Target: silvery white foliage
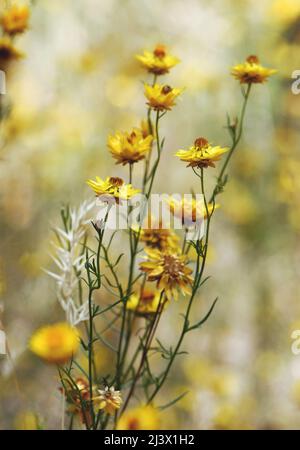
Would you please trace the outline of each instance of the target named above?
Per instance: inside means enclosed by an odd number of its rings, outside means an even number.
[[[74,326],[83,321],[88,320],[89,314],[87,300],[80,306],[76,300],[76,294],[78,287],[78,277],[81,273],[85,264],[85,255],[81,254],[82,248],[82,244],[86,231],[86,227],[90,220],[89,214],[95,205],[95,201],[88,200],[82,203],[77,209],[73,208],[69,210],[69,221],[67,230],[55,226],[54,230],[59,238],[58,244],[53,244],[55,250],[55,254],[51,256],[58,269],[56,273],[45,270],[51,277],[55,279],[57,287],[57,297],[60,304],[65,312],[67,321]]]

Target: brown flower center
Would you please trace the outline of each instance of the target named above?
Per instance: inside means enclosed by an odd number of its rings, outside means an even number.
[[[259,58],[255,55],[251,55],[247,57],[246,61],[251,64],[259,64]]]
[[[163,85],[162,92],[163,94],[167,94],[171,92],[172,90],[172,89],[169,85],[165,85],[164,87]]]
[[[130,135],[129,137],[128,135],[127,141],[131,144],[133,144],[136,138],[136,133],[133,131]]]
[[[200,149],[204,148],[208,146],[208,142],[207,139],[203,138],[204,137],[200,137],[198,138],[194,141],[194,145],[195,147]]]
[[[161,59],[165,57],[166,55],[166,49],[164,45],[158,44],[160,45],[157,45],[153,52],[155,56]]]
[[[122,186],[124,183],[124,182],[121,178],[117,177],[111,177],[110,176],[109,181],[111,184],[112,185],[116,187]]]
[[[172,255],[165,255],[164,258],[164,270],[169,276],[174,277],[178,277],[183,270],[184,266],[184,263],[177,258],[176,256]]]
[[[131,418],[128,422],[128,429],[131,430],[138,430],[139,428],[139,422],[138,418]]]

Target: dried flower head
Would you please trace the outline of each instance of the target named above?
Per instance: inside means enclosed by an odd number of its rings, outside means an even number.
[[[147,261],[140,263],[140,270],[146,273],[148,281],[157,281],[157,286],[160,290],[164,290],[167,299],[170,300],[171,298],[178,299],[178,289],[183,295],[190,294],[190,286],[192,282],[191,274],[192,270],[187,266],[188,260],[187,256],[171,249],[163,252],[156,249],[145,248],[145,252],[147,255]]]
[[[120,391],[114,389],[114,387],[110,387],[106,386],[104,390],[98,390],[99,394],[99,396],[98,396],[93,399],[96,404],[98,404],[98,408],[105,411],[106,413],[110,414],[114,414],[116,410],[118,410],[120,407],[122,403],[122,396]]]
[[[87,183],[101,200],[109,202],[113,199],[118,203],[121,200],[126,200],[131,198],[141,191],[138,189],[134,189],[131,184],[125,184],[121,178],[117,177],[107,177],[104,181],[100,177],[96,177],[96,181],[89,179]]]
[[[198,167],[200,168],[215,167],[215,162],[220,160],[221,156],[230,149],[226,147],[212,146],[205,138],[201,137],[196,139],[193,146],[186,150],[182,149],[177,151],[175,155],[183,161],[188,163],[187,167]]]
[[[142,129],[135,128],[129,133],[123,132],[118,132],[113,136],[108,136],[108,146],[113,157],[117,160],[117,164],[121,164],[124,165],[129,163],[131,164],[139,161],[145,158],[145,157],[151,149],[151,145],[153,140],[153,136],[149,134],[145,137]]]
[[[23,33],[28,27],[29,16],[30,14],[28,6],[24,5],[12,5],[9,9],[5,10],[1,17],[0,21],[4,32],[12,36],[17,35],[15,34]]]
[[[168,73],[170,69],[180,62],[178,58],[168,53],[167,49],[163,44],[158,44],[153,51],[144,51],[142,55],[136,55],[136,59],[141,62],[142,66],[148,70],[148,72],[152,73],[156,75],[162,75]]]
[[[252,84],[263,83],[268,80],[268,77],[278,72],[274,69],[269,69],[262,66],[259,61],[258,57],[254,55],[250,55],[244,63],[239,64],[232,67],[231,74],[238,80],[239,80],[241,84]]]
[[[175,99],[180,95],[183,90],[178,88],[173,88],[168,85],[162,85],[156,84],[153,86],[145,83],[145,96],[148,100],[147,104],[155,110],[160,111],[171,110],[174,105],[175,107]]]
[[[38,356],[47,362],[55,364],[64,364],[77,352],[79,345],[79,334],[78,330],[67,323],[57,323],[55,324],[42,327],[35,332],[30,339],[29,346],[30,350]]]

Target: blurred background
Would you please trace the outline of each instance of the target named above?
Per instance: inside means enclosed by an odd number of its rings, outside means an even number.
[[[228,186],[219,199],[221,206],[214,216],[207,274],[212,276],[197,300],[194,311],[196,318],[205,313],[215,297],[220,297],[215,311],[203,328],[190,334],[183,347],[191,354],[179,356],[168,385],[156,401],[161,405],[185,391],[190,391],[176,406],[162,414],[162,427],[171,429],[300,428],[300,357],[291,352],[291,332],[300,328],[299,270],[300,198],[300,96],[291,92],[291,73],[300,68],[300,0],[188,0],[121,0],[40,0],[31,3],[30,29],[18,39],[18,46],[27,56],[11,66],[7,76],[7,93],[3,101],[9,104],[10,114],[1,124],[0,173],[0,303],[11,356],[0,355],[0,428],[35,428],[35,414],[44,428],[59,428],[61,403],[55,369],[43,364],[27,350],[28,339],[37,326],[65,319],[56,299],[54,282],[41,268],[51,268],[50,252],[51,226],[57,224],[62,203],[77,205],[91,195],[85,179],[113,175],[127,178],[127,170],[115,165],[106,148],[107,135],[117,130],[126,130],[139,124],[145,113],[142,81],[150,80],[133,57],[144,49],[151,49],[158,43],[165,43],[181,61],[164,80],[174,86],[186,88],[177,106],[161,120],[166,143],[154,190],[160,193],[189,192],[191,187],[197,190],[197,180],[173,155],[177,149],[187,147],[201,134],[219,145],[228,145],[230,140],[225,128],[227,111],[232,117],[239,112],[242,99],[239,84],[230,75],[230,67],[256,53],[264,65],[277,69],[278,73],[265,85],[253,86],[245,123],[244,137],[231,165]],[[180,325],[178,314],[181,304],[169,307],[160,331],[162,338],[171,344]],[[111,357],[107,349],[99,348],[99,367],[106,371]],[[212,180],[216,173],[211,169]]]

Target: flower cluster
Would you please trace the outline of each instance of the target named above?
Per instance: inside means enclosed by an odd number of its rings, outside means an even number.
[[[192,305],[199,288],[205,283],[204,274],[209,241],[209,225],[215,209],[219,207],[215,199],[222,191],[227,180],[226,168],[241,137],[244,116],[251,85],[263,82],[276,71],[262,67],[257,58],[252,56],[244,63],[232,68],[232,75],[242,83],[248,84],[248,89],[242,89],[243,101],[241,117],[228,127],[232,141],[231,147],[214,145],[203,137],[198,137],[189,148],[178,150],[175,155],[190,167],[200,180],[201,200],[194,193],[187,199],[168,198],[167,203],[171,216],[170,221],[178,219],[183,229],[183,236],[181,240],[174,230],[164,228],[163,221],[149,213],[146,226],[130,225],[128,231],[128,263],[123,264],[121,272],[118,265],[126,253],[121,253],[115,260],[111,258],[111,246],[116,232],[107,239],[106,222],[111,209],[107,208],[106,218],[100,228],[93,223],[96,234],[97,246],[95,250],[86,231],[87,216],[95,202],[83,204],[79,210],[64,210],[62,215],[64,227],[54,229],[57,237],[56,253],[53,258],[59,273],[49,273],[57,281],[57,297],[67,315],[68,323],[60,323],[44,327],[36,331],[30,341],[30,350],[46,361],[59,365],[59,373],[63,386],[62,393],[67,398],[68,412],[73,416],[78,414],[88,430],[110,428],[124,430],[155,429],[159,427],[159,416],[153,401],[166,380],[177,355],[181,354],[180,347],[186,334],[204,324],[214,308],[215,301],[201,320],[191,320]],[[99,200],[105,203],[124,203],[140,192],[144,194],[148,205],[160,159],[165,150],[164,140],[160,135],[160,119],[173,108],[182,90],[156,81],[180,61],[162,45],[157,45],[152,52],[148,51],[136,57],[144,68],[153,75],[153,81],[144,85],[147,108],[147,120],[142,120],[140,126],[126,131],[119,131],[108,136],[107,145],[112,158],[119,164],[128,168],[128,183],[118,176],[90,179],[86,182]],[[165,306],[182,295],[189,298],[184,304],[183,324],[175,346],[167,346],[155,337],[160,322],[169,311]],[[116,354],[115,368],[101,378],[96,367],[94,345],[98,340]],[[223,163],[210,197],[206,197],[205,173]],[[15,21],[1,18],[10,37],[25,30],[27,24],[20,19]],[[150,355],[157,353],[168,362],[163,371],[157,377]],[[147,405],[126,409],[134,398],[141,398],[134,393],[138,389],[143,392]],[[80,359],[73,361],[80,344],[88,362],[88,369],[81,367]],[[113,329],[117,334],[117,343],[111,341],[102,335]],[[86,319],[84,336],[73,326]],[[108,294],[108,305],[102,305],[102,291],[103,286]],[[97,327],[101,314],[107,326],[100,332]],[[197,232],[192,241],[188,231],[196,226]],[[80,285],[79,303],[75,301],[74,292]],[[135,188],[132,183],[141,178],[141,189]],[[205,229],[204,235],[198,231],[199,222]],[[140,251],[144,251],[144,260],[138,261]],[[191,258],[190,248],[195,251],[196,258]],[[116,302],[111,302],[109,294],[116,298]],[[110,312],[113,316],[112,322],[107,317]],[[140,214],[139,220],[144,220],[144,215]],[[124,274],[129,275],[124,284]],[[86,290],[81,289],[84,281]],[[100,296],[94,295],[100,289]],[[224,162],[220,160],[225,153]]]

